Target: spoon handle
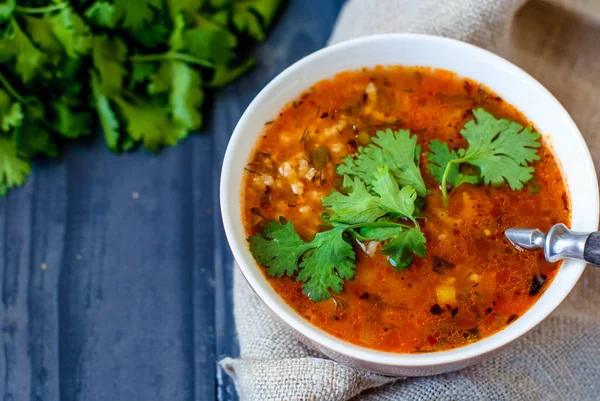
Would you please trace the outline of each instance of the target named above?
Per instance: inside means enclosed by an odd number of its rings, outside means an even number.
[[[594,232],[589,235],[586,241],[584,247],[584,254],[583,254],[585,261],[596,266],[600,266],[600,232]]]

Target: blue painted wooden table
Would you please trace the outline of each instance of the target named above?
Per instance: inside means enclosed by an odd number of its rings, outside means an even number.
[[[215,364],[223,356],[238,354],[232,311],[232,259],[225,240],[218,205],[218,183],[222,158],[232,129],[250,101],[271,78],[299,58],[325,45],[343,0],[297,0],[287,2],[266,42],[255,49],[258,67],[241,79],[214,94],[213,103],[206,108],[209,118],[203,135],[194,135],[176,148],[167,149],[155,156],[142,151],[116,157],[105,148],[101,138],[67,147],[62,160],[36,163],[34,174],[25,187],[12,191],[7,198],[0,200],[0,279],[1,295],[0,318],[0,395],[3,401],[40,400],[82,401],[87,400],[236,400],[233,384]]]

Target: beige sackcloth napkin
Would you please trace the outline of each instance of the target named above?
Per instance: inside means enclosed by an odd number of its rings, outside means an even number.
[[[537,328],[487,361],[461,371],[433,377],[402,379],[385,377],[345,366],[325,358],[297,341],[256,296],[235,267],[234,282],[235,317],[241,351],[240,359],[225,358],[219,363],[233,378],[242,401],[297,400],[369,400],[600,400],[600,269],[589,267],[567,300]],[[531,1],[524,5],[524,0],[349,0],[343,9],[334,30],[330,44],[360,36],[392,32],[417,32],[451,37],[472,43],[500,54],[523,68],[544,84],[569,111],[584,135],[594,157],[600,159],[600,0],[574,0]]]

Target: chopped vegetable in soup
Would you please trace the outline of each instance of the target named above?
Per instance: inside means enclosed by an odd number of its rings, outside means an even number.
[[[554,223],[569,223],[569,199],[559,169],[550,149],[542,144],[540,136],[520,112],[481,85],[447,71],[416,67],[378,67],[339,74],[330,80],[320,81],[282,110],[277,118],[265,124],[265,130],[246,169],[243,197],[243,214],[251,251],[273,287],[289,305],[312,324],[344,340],[373,349],[402,353],[431,352],[459,347],[498,332],[524,314],[541,295],[558,270],[558,264],[545,261],[542,253],[522,252],[511,246],[503,234],[508,227],[532,227],[548,230]]]

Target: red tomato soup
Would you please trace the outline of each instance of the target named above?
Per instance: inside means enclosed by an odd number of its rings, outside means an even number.
[[[448,143],[451,150],[468,147],[468,142],[461,132],[466,122],[473,119],[473,110],[481,108],[498,119],[505,118],[527,127],[532,125],[518,110],[478,83],[447,71],[416,67],[377,67],[344,73],[317,83],[282,110],[273,121],[268,121],[246,168],[242,197],[242,212],[248,237],[262,233],[268,221],[282,217],[290,221],[302,239],[308,241],[325,229],[322,200],[335,189],[341,190],[342,180],[335,167],[371,142],[377,131],[405,129],[417,138],[420,149],[417,160],[427,190],[417,220],[426,240],[426,257],[414,255],[411,266],[399,270],[394,268],[382,251],[385,241],[348,240],[355,255],[354,278],[345,281],[340,292],[316,303],[305,294],[297,272],[279,277],[266,276],[277,293],[299,314],[312,324],[345,341],[376,350],[400,353],[432,352],[460,347],[496,333],[520,317],[533,305],[555,276],[559,264],[546,262],[541,252],[517,251],[502,234],[509,227],[548,229],[559,221],[568,225],[570,219],[569,198],[558,166],[548,146],[544,144],[536,151],[540,158],[529,165],[536,170],[521,190],[512,190],[509,185],[465,184],[449,189],[447,206],[443,202],[439,184],[428,169],[428,146],[435,139]],[[315,160],[315,149],[326,146],[330,154],[322,161]],[[478,169],[467,165],[465,172]]]

